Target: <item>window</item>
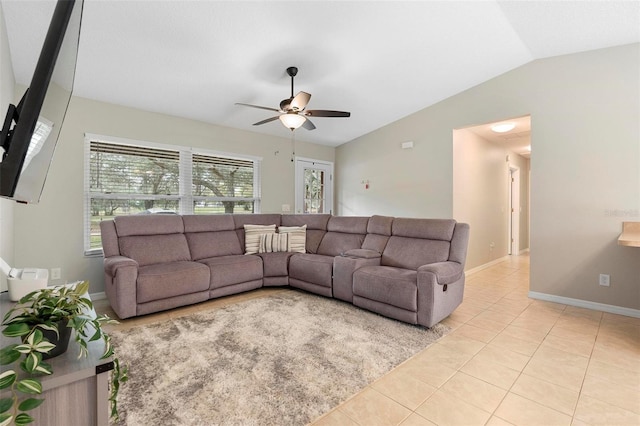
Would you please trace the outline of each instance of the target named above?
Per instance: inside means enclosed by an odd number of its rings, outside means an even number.
[[[260,205],[260,159],[213,152],[186,147],[178,147],[132,141],[105,141],[106,138],[87,135],[86,139],[85,160],[85,254],[96,254],[101,253],[100,222],[118,215],[141,214],[209,214],[236,213],[258,213]]]

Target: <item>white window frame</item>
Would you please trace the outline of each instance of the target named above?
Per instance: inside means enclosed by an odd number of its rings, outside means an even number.
[[[193,214],[194,201],[199,200],[226,201],[250,201],[254,203],[254,213],[261,213],[261,167],[262,157],[211,150],[185,146],[165,144],[108,136],[86,133],[84,140],[84,219],[83,223],[84,245],[84,255],[89,256],[99,256],[103,254],[102,248],[91,248],[91,237],[90,233],[91,217],[91,200],[97,198],[155,199],[159,198],[166,199],[177,199],[179,203],[179,214]],[[157,195],[137,196],[133,197],[129,194],[104,194],[90,191],[90,167],[91,141],[131,146],[178,151],[180,156],[179,165],[179,195]],[[248,161],[253,162],[253,197],[228,197],[196,196],[192,195],[192,155],[202,155]]]

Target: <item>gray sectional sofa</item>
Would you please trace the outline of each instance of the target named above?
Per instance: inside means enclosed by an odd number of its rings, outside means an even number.
[[[381,216],[355,217],[319,215],[235,214],[231,215],[149,215],[121,216],[101,223],[105,276],[105,291],[113,309],[120,318],[142,315],[268,286],[290,286],[317,294],[342,300],[385,316],[409,323],[430,327],[447,317],[462,301],[465,279],[464,270],[470,226],[453,220],[397,218]],[[276,252],[245,254],[245,225],[274,225],[278,226],[306,226],[305,252]]]

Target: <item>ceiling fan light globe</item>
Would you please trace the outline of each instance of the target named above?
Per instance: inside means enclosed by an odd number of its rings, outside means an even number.
[[[297,129],[307,120],[304,116],[293,113],[286,113],[288,114],[283,114],[279,116],[280,120],[285,127],[293,131]]]

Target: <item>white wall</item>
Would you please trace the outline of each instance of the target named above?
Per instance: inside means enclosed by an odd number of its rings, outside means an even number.
[[[0,4],[0,124],[4,121],[5,115],[9,104],[14,102],[14,90],[15,82],[8,42],[2,6]],[[14,258],[14,249],[13,245],[14,237],[14,220],[13,215],[14,207],[14,203],[5,199],[0,198],[0,257],[4,259],[9,265],[13,266]],[[0,273],[0,291],[7,290],[5,274]]]
[[[468,223],[471,229],[466,268],[467,270],[483,265],[507,255],[509,251],[509,174],[509,165],[520,168],[521,179],[520,186],[522,212],[520,214],[520,250],[528,247],[527,229],[528,225],[527,215],[528,183],[528,160],[502,147],[488,141],[465,128],[453,131],[453,217],[458,221]],[[509,162],[505,159],[509,155]]]
[[[262,157],[262,212],[280,212],[282,204],[294,205],[294,164],[291,160],[291,139],[283,127],[283,137],[269,136],[133,109],[76,97],[72,98],[40,203],[36,205],[16,205],[15,210],[15,261],[18,266],[34,266],[46,268],[62,267],[62,281],[90,279],[92,293],[104,291],[102,257],[84,257],[83,252],[83,212],[84,134],[90,133],[144,141],[198,147],[231,153],[246,154]],[[334,162],[335,149],[331,147],[297,142],[296,155]]]
[[[407,216],[452,217],[453,171],[452,130],[513,117],[532,115],[531,194],[531,291],[640,310],[640,250],[618,246],[616,242],[623,221],[640,220],[640,44],[628,45],[538,60],[511,71],[339,147],[336,152],[337,204],[339,214],[364,215],[375,213]],[[599,273],[611,274],[611,287],[598,286]],[[400,143],[407,140],[415,141],[414,150],[401,150]],[[370,179],[372,189],[366,192],[360,183],[362,179]]]

